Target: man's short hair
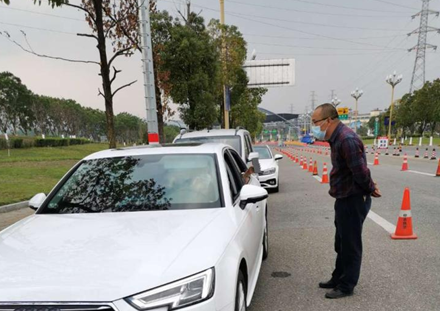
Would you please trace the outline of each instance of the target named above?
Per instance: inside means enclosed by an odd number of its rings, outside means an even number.
[[[316,108],[317,109],[321,109],[321,118],[324,119],[330,118],[333,119],[338,119],[339,116],[336,107],[332,104],[328,103],[324,103]]]

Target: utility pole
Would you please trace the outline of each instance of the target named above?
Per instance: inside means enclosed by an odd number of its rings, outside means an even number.
[[[225,129],[229,129],[229,113],[230,107],[229,90],[226,84],[224,84],[223,87],[224,119],[224,123]],[[225,81],[226,79],[226,56],[225,58],[226,52],[224,33],[224,30],[222,30],[222,46],[223,62],[222,67],[223,65],[223,77]],[[223,26],[225,23],[224,0],[219,0],[220,2],[220,22]]]
[[[159,137],[156,102],[153,60],[152,52],[151,31],[149,9],[147,6],[148,2],[143,0],[139,0],[140,22],[141,40],[142,56],[144,80],[144,88],[147,119],[148,133],[148,140],[150,144],[155,144],[159,143]]]
[[[416,50],[416,55],[412,77],[410,87],[410,93],[423,87],[425,83],[425,61],[426,49],[429,48],[436,50],[438,47],[427,43],[427,32],[436,32],[440,33],[440,29],[428,26],[428,16],[431,14],[435,14],[438,18],[439,12],[437,11],[429,10],[429,0],[422,0],[422,10],[418,13],[412,16],[413,20],[416,17],[420,16],[420,27],[407,35],[410,36],[414,34],[418,34],[418,41],[417,45],[407,51],[412,52],[410,51]]]
[[[316,96],[315,91],[311,91],[311,108],[313,112],[315,109]]]
[[[293,114],[293,104],[290,104],[290,113]]]

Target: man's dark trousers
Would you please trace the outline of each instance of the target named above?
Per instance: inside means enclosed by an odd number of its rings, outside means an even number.
[[[369,195],[365,196],[360,194],[350,196],[346,198],[336,199],[335,206],[335,224],[336,228],[335,243],[335,250],[337,254],[335,269],[332,275],[332,281],[337,284],[337,288],[344,292],[352,292],[358,281],[360,273],[362,257],[362,231],[363,223],[371,207],[371,198]]]

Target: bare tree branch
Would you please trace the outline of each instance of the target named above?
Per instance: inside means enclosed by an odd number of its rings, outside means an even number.
[[[114,73],[112,78],[110,82],[110,84],[112,84],[116,78],[117,74],[121,72],[121,70],[118,70],[113,66]]]
[[[125,27],[121,27],[123,28],[121,29],[123,33],[126,37],[132,44],[132,45],[136,47],[136,49],[140,52],[142,52],[142,50],[139,46],[138,42],[132,38],[128,32],[126,31]],[[119,20],[118,20],[113,16],[111,14],[107,14],[107,17],[111,19],[113,21],[113,25],[112,27],[116,26],[119,23],[121,19]],[[109,31],[111,29],[110,27]],[[108,32],[107,33],[108,35]]]
[[[125,88],[132,85],[133,84],[137,82],[137,80],[133,81],[120,87],[117,89],[112,93],[112,97],[114,97],[116,93],[124,88]]]
[[[132,49],[130,46],[129,48],[127,48],[117,51],[108,62],[108,66],[110,67],[113,61],[118,57],[122,55],[129,55],[133,53],[126,53]]]
[[[100,65],[100,63],[95,61],[91,61],[79,60],[69,59],[61,57],[52,56],[41,54],[34,52],[32,48],[28,49],[27,49],[22,45],[11,38],[9,34],[5,33],[7,34],[0,33],[3,37],[7,38],[9,41],[13,43],[19,47],[24,51],[31,54],[35,55],[39,57],[65,61],[69,62],[80,63],[93,64]]]
[[[98,87],[98,96],[103,96],[101,97],[105,98],[105,96]]]
[[[91,12],[84,8],[78,5],[76,5],[69,3],[63,3],[63,5],[69,6],[75,8],[76,8],[83,11],[88,14],[95,24],[96,24],[96,20]]]
[[[98,37],[94,35],[90,34],[87,34],[77,33],[77,36],[86,37],[94,38],[94,39],[98,40]]]

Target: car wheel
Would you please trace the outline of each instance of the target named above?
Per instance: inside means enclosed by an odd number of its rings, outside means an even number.
[[[245,279],[243,273],[239,271],[237,283],[236,293],[235,306],[235,311],[247,311],[246,302],[247,289]]]
[[[268,258],[269,250],[268,228],[267,211],[267,206],[266,208],[266,223],[264,231],[263,242],[263,255],[262,259],[265,260]]]

